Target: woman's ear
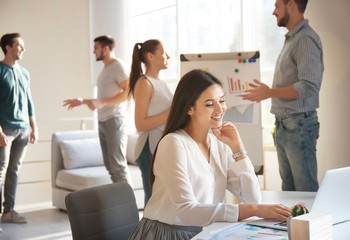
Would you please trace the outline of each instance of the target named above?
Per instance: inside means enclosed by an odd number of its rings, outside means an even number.
[[[152,61],[154,57],[153,53],[149,52],[146,52],[146,58],[147,62]]]
[[[195,107],[191,106],[187,113],[188,113],[189,117],[190,116],[194,114],[194,108]]]

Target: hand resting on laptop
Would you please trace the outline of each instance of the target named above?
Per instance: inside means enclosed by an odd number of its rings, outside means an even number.
[[[243,220],[244,219],[252,216],[256,216],[262,218],[271,218],[278,219],[282,221],[286,221],[289,216],[290,218],[291,214],[291,208],[285,206],[281,204],[240,204],[239,207],[239,220]]]

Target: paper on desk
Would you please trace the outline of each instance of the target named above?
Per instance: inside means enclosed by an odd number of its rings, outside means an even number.
[[[252,240],[256,239],[263,240],[288,240],[288,235],[286,231],[277,230],[268,228],[258,227],[253,226],[242,223],[237,224],[230,227],[229,226],[219,229],[213,234],[214,230],[210,235],[209,240],[232,240],[243,239]]]
[[[221,232],[224,232],[225,230],[232,229],[241,225],[245,223],[239,222],[235,222],[237,223],[232,223],[224,227],[218,228],[220,229],[213,230],[209,232],[209,236],[210,234],[211,236],[217,234]]]
[[[214,226],[215,224],[215,227],[204,227],[202,232],[198,234],[193,238],[191,239],[196,240],[207,240],[211,239],[212,236],[217,234],[222,231],[236,227],[243,224],[244,223],[232,223],[224,222],[226,223],[221,222],[217,222],[212,224]],[[214,228],[216,230],[209,230],[210,228]],[[221,225],[222,224],[224,225]],[[221,226],[223,227],[220,227]]]

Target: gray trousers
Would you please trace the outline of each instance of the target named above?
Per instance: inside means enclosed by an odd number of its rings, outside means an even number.
[[[1,192],[2,181],[5,176],[4,189],[4,209],[8,210],[12,210],[15,204],[15,200],[18,178],[18,173],[26,151],[30,133],[30,128],[14,128],[12,129],[3,129],[4,132],[9,140],[9,144],[5,147],[0,147],[0,194]],[[3,175],[6,171],[6,176]],[[1,200],[0,203],[1,206]]]
[[[127,162],[126,155],[127,139],[128,137],[126,133],[125,134],[124,119],[121,117],[115,117],[103,122],[99,122],[99,135],[103,158],[105,166],[109,173],[113,182],[128,182],[132,186],[131,178],[128,172]]]

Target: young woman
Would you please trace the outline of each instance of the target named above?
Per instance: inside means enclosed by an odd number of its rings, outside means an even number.
[[[145,195],[145,207],[151,195],[150,174],[149,176],[152,155],[159,140],[162,135],[165,121],[167,119],[172,99],[172,95],[165,82],[161,81],[158,76],[160,71],[167,68],[167,62],[169,58],[160,40],[152,39],[141,43],[136,43],[134,47],[132,64],[130,76],[129,91],[129,96],[132,95],[135,101],[135,123],[137,131],[141,132],[137,142],[135,153],[138,157],[136,162],[141,170]],[[144,74],[142,70],[142,63],[144,63],[146,70]]]
[[[223,121],[223,117],[226,110],[225,96],[220,81],[209,73],[201,70],[193,70],[185,75],[180,81],[176,90],[163,136],[154,154],[151,170],[152,195],[145,209],[143,217],[135,229],[130,239],[190,239],[200,231],[202,227],[217,221],[235,222],[253,216],[286,220],[290,215],[290,209],[282,205],[260,205],[261,197],[260,187],[251,162],[245,150],[244,145],[235,126],[230,122]],[[242,204],[223,203],[226,188],[241,200]]]

